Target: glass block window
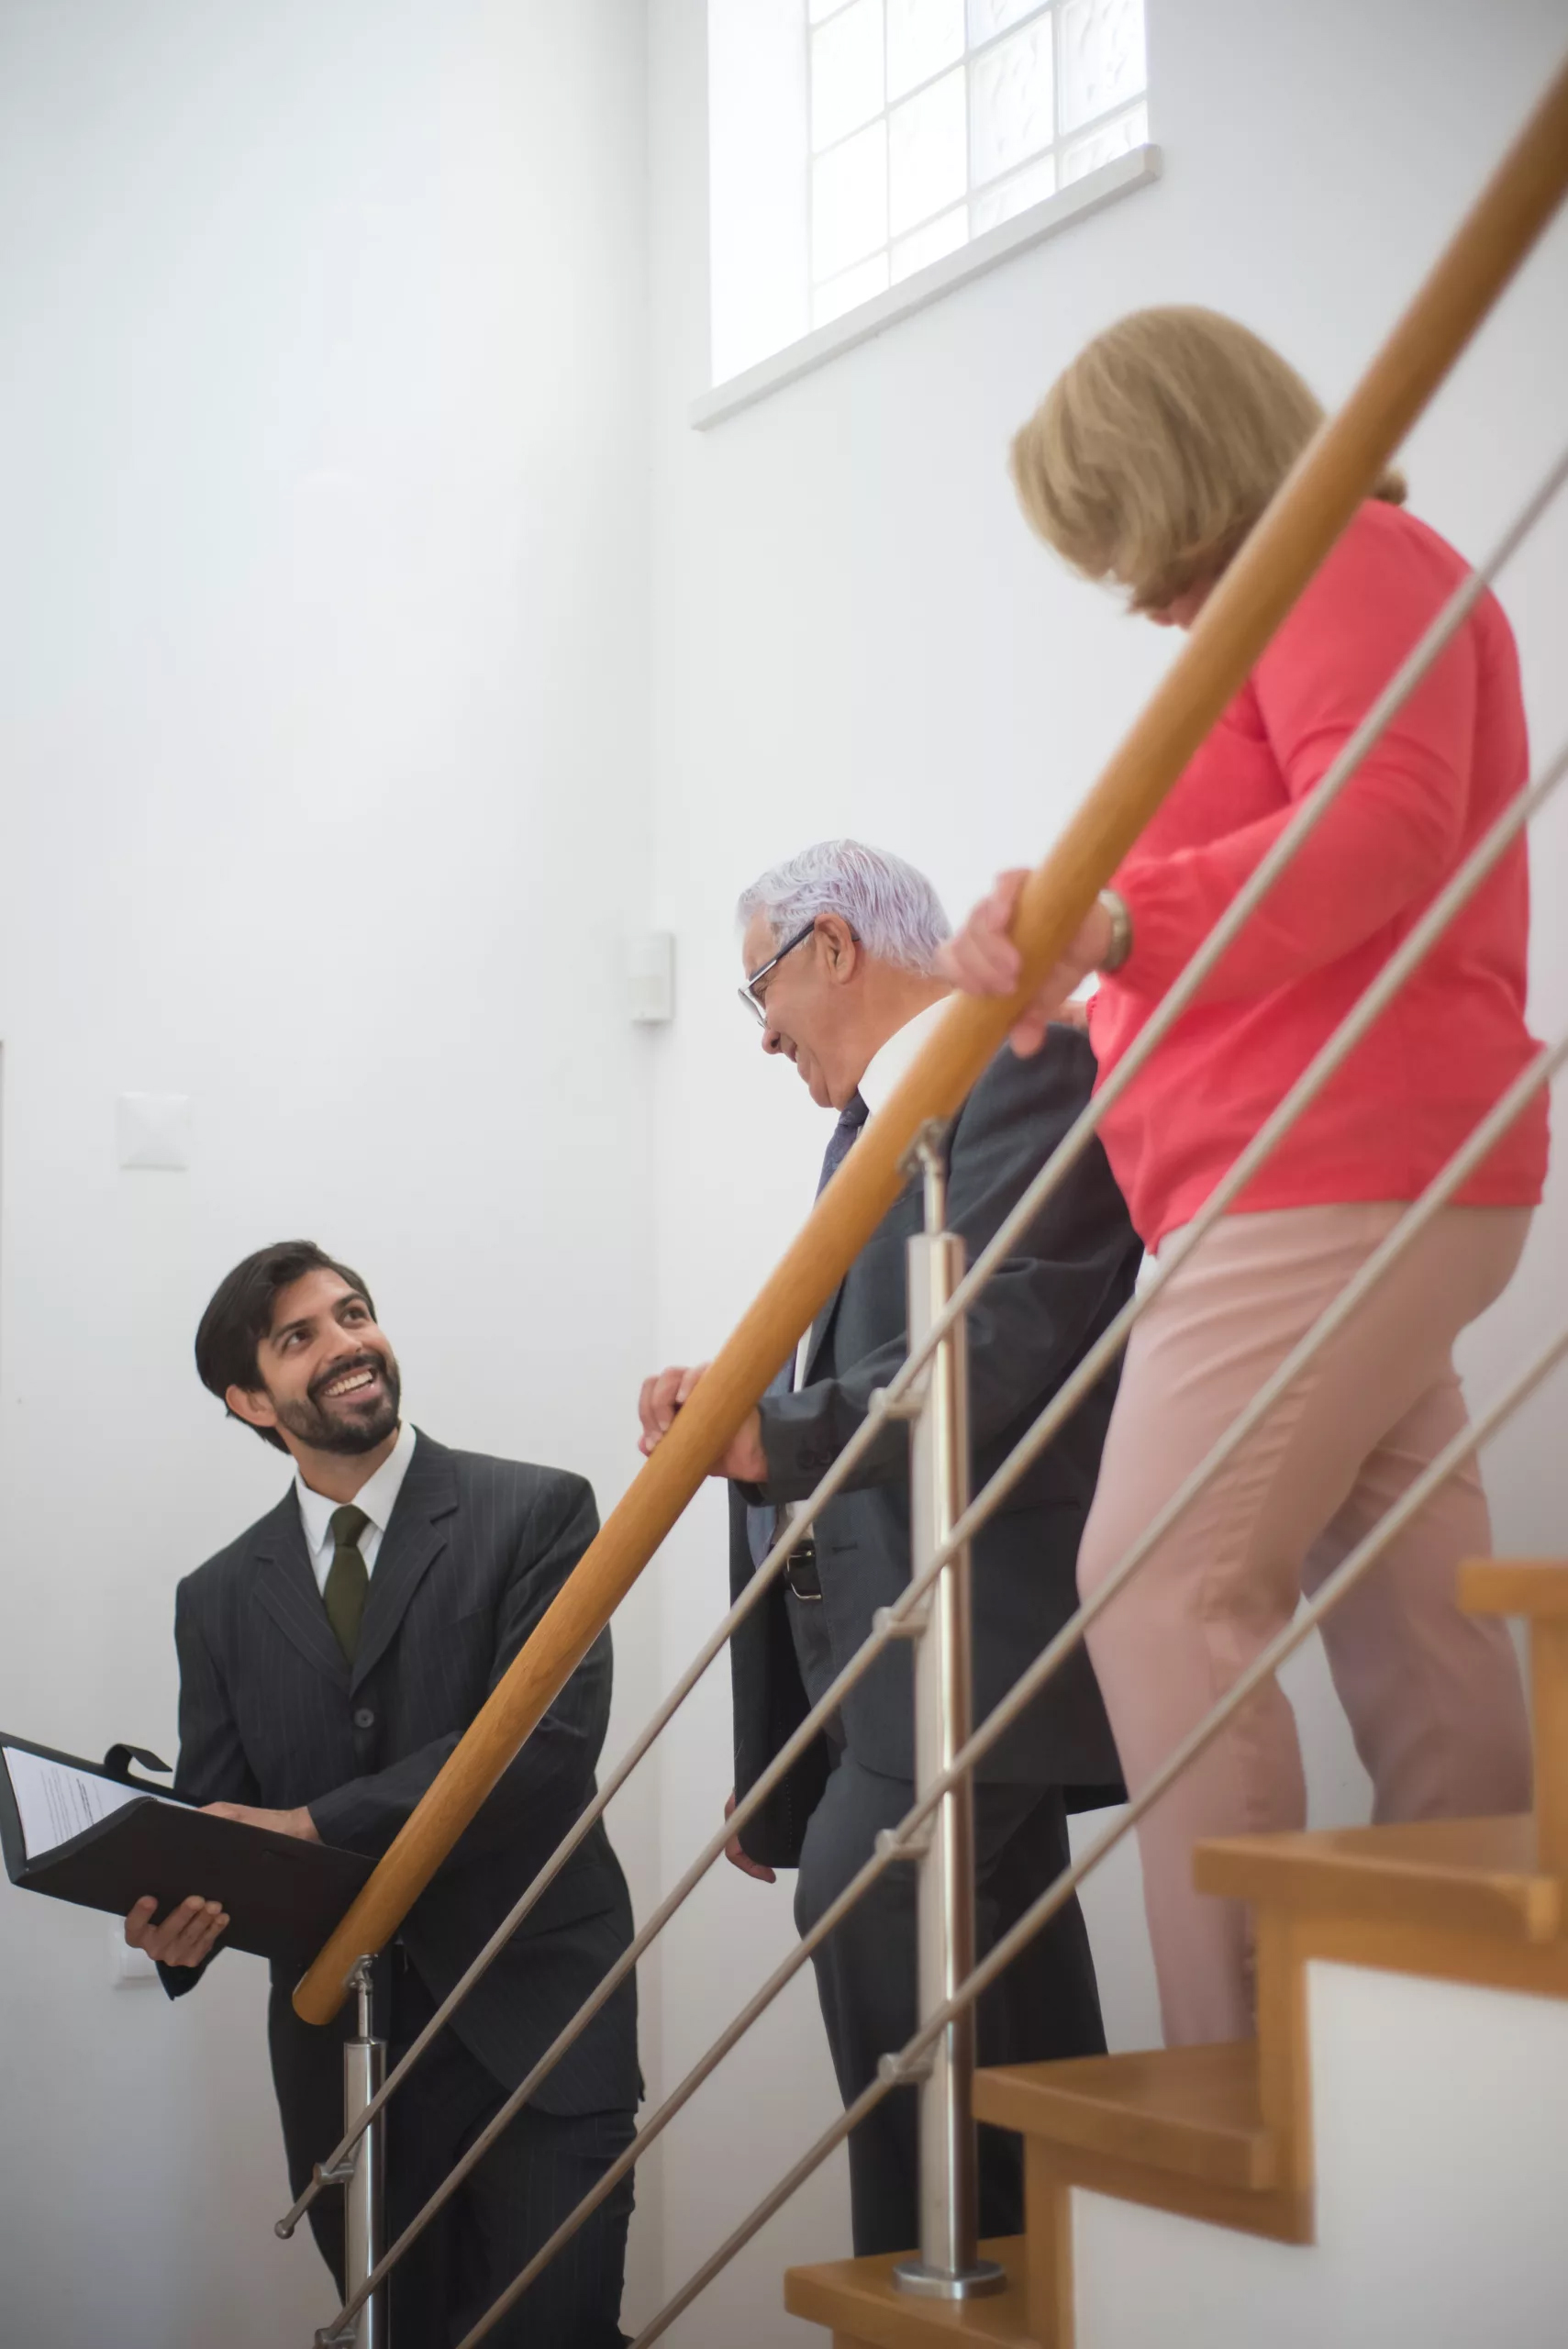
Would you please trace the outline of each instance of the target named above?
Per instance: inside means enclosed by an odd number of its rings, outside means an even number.
[[[1148,139],[1143,0],[804,0],[808,61],[810,302],[812,325],[822,325]]]

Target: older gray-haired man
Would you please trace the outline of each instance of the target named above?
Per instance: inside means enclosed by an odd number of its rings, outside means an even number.
[[[948,991],[931,965],[949,926],[931,884],[901,860],[850,840],[813,846],[762,876],[740,899],[745,996],[761,1023],[762,1050],[790,1059],[818,1105],[840,1112],[823,1170],[825,1181],[919,1049]],[[907,1582],[911,1566],[906,1437],[890,1425],[732,1643],[736,1789],[749,1787]],[[971,1408],[976,1485],[995,1467],[1129,1295],[1141,1252],[1098,1143],[1093,1144],[970,1314]],[[864,1417],[872,1389],[887,1382],[906,1352],[905,1241],[922,1220],[917,1185],[888,1213],[804,1343],[714,1470],[731,1480],[731,1586],[739,1593],[772,1543],[781,1508],[804,1498]],[[913,1801],[911,1657],[901,1643],[884,1655],[846,1700],[840,1718],[745,1831],[730,1857],[754,1876],[798,1865],[795,1922],[806,1932]],[[1081,1653],[984,1759],[976,1784],[976,1919],[984,1952],[1067,1862],[1066,1810],[1118,1795],[1117,1757],[1087,1658]],[[1092,1498],[1115,1381],[1088,1398],[974,1544],[974,1716],[989,1711],[1073,1610],[1078,1539]],[[1086,1036],[1061,1025],[1037,1059],[998,1054],[956,1119],[951,1138],[950,1223],[977,1255],[1084,1106],[1095,1074]],[[917,2023],[913,1874],[893,1867],[814,1954],[818,1992],[841,2092],[850,2103]],[[1086,1931],[1075,1902],[1022,1955],[979,2004],[979,2056],[990,2064],[1099,2053],[1105,2045]],[[850,2139],[854,2245],[860,2254],[913,2247],[918,2233],[914,2091],[895,2090]],[[981,2232],[1022,2232],[1021,2175],[1017,2141],[987,2129],[981,2140]],[[701,1372],[676,1366],[644,1383],[642,1449],[655,1446]]]

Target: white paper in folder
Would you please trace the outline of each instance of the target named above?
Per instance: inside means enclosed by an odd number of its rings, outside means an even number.
[[[28,1858],[36,1859],[94,1825],[125,1805],[145,1796],[150,1790],[91,1774],[16,1747],[4,1746],[0,1752],[11,1781]]]

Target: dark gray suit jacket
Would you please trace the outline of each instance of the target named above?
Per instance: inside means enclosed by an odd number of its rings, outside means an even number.
[[[377,1555],[351,1672],[328,1623],[292,1486],[273,1510],[180,1584],[175,1609],[182,1692],[176,1792],[191,1799],[289,1809],[307,1805],[324,1842],[373,1854],[384,1852],[598,1530],[593,1491],[579,1475],[447,1449],[421,1432]],[[609,1709],[613,1657],[606,1629],[523,1748],[401,1929],[407,1954],[434,1998],[443,1998],[591,1798]],[[602,1823],[597,1824],[457,2016],[452,2027],[501,2085],[514,2087],[631,1939],[630,1900]],[[636,2106],[636,1983],[628,1978],[545,2083],[534,2101],[563,2115]],[[163,1969],[172,1996],[195,1986],[192,1970]]]
[[[969,1317],[970,1399],[976,1493],[1130,1295],[1142,1252],[1098,1141],[1092,1143],[1016,1252],[1004,1262]],[[907,1353],[906,1241],[922,1228],[917,1182],[890,1209],[815,1327],[800,1388],[763,1398],[761,1431],[769,1470],[766,1486],[731,1486],[731,1592],[738,1595],[753,1572],[745,1520],[746,1502],[804,1499],[864,1418],[873,1388],[888,1384]],[[1117,1381],[1115,1370],[1096,1386],[980,1535],[973,1548],[973,1718],[982,1720],[1074,1609],[1077,1546],[1093,1494]],[[973,1263],[1082,1109],[1091,1093],[1095,1065],[1086,1037],[1058,1024],[1040,1055],[1022,1061],[1006,1047],[983,1074],[955,1122],[950,1143],[949,1228],[961,1232]],[[895,1422],[879,1436],[845,1490],[817,1520],[817,1563],[835,1670],[868,1638],[875,1609],[895,1602],[911,1576],[907,1431]],[[1081,1650],[979,1767],[983,1781],[1062,1785],[1073,1800],[1109,1799],[1121,1774],[1089,1660]],[[806,1710],[780,1585],[731,1641],[737,1789],[749,1788]],[[848,1750],[869,1769],[906,1780],[913,1776],[912,1653],[898,1642],[872,1668],[842,1708]],[[748,1851],[773,1865],[793,1865],[828,1765],[820,1742],[742,1837]]]

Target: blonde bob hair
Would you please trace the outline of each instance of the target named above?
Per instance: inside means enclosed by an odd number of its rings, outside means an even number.
[[[1296,372],[1266,342],[1236,321],[1200,306],[1162,306],[1134,312],[1093,340],[1062,374],[1011,443],[1011,474],[1025,514],[1037,533],[1084,575],[1126,585],[1135,611],[1159,611],[1194,586],[1212,583],[1227,567],[1325,417],[1321,405]],[[1401,504],[1405,482],[1392,471],[1377,484],[1376,496]]]

